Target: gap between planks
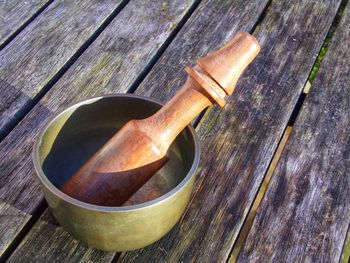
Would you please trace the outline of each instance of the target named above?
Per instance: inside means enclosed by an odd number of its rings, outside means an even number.
[[[196,119],[192,121],[193,128],[194,127],[197,131],[197,127],[200,127],[202,123],[203,123],[210,112],[213,108],[213,106],[210,106],[202,111],[196,118]],[[249,32],[251,34],[259,27],[261,23],[264,19],[269,11],[271,7],[272,0],[269,0],[267,4],[265,6],[263,10],[255,23],[252,28]],[[186,208],[186,211],[183,213],[185,214],[187,210]]]
[[[340,5],[338,9],[335,17],[327,34],[326,38],[323,43],[313,66],[310,71],[308,79],[304,87],[302,92],[299,97],[296,105],[294,109],[288,122],[288,125],[293,126],[300,111],[304,101],[311,88],[312,83],[317,73],[318,69],[319,69],[326,54],[330,43],[339,24],[344,11],[346,6],[347,6],[348,0],[343,0]]]
[[[39,93],[32,99],[32,104],[25,108],[23,112],[20,113],[18,118],[15,121],[15,123],[10,123],[4,134],[0,135],[0,142],[13,130],[27,114],[45,95],[50,89],[60,78],[75,62],[94,41],[102,32],[112,21],[120,12],[126,5],[130,0],[123,0],[105,21],[86,41],[77,51],[61,68],[51,79]],[[25,223],[24,227],[20,230],[8,247],[0,257],[0,262],[4,262],[11,256],[30,230],[38,220],[43,213],[48,207],[46,201],[42,200],[39,204],[29,220]],[[32,16],[29,20],[4,42],[4,44],[0,47],[0,51],[3,48],[15,37],[31,22],[43,12],[54,0],[47,3]]]
[[[305,99],[311,88],[313,79],[317,74],[317,72],[322,63],[323,59],[327,53],[328,47],[340,22],[342,16],[345,8],[348,4],[348,0],[343,0],[338,9],[337,13],[325,40],[319,52],[316,60],[312,68],[311,68],[309,77],[300,95],[297,103],[292,113],[289,121],[277,149],[269,166],[266,174],[255,199],[243,225],[241,229],[238,237],[234,245],[230,256],[227,262],[229,263],[233,263],[237,262],[238,255],[245,241],[254,221],[258,207],[262,200],[267,189],[267,187],[274,172],[293,128],[294,123],[304,103]],[[349,227],[345,244],[344,245],[340,262],[342,263],[349,262],[350,256],[350,227]]]
[[[251,34],[253,34],[253,31],[254,33],[263,21],[265,18],[267,14],[270,10],[272,5],[272,1],[274,0],[269,0],[262,11],[256,22],[253,26],[251,30],[248,32]]]
[[[327,51],[337,27],[339,25],[341,18],[343,15],[345,8],[347,5],[349,0],[342,0],[337,12],[334,20],[328,33],[327,34],[325,41],[324,41],[320,50],[318,54],[309,76],[308,81],[310,85],[306,86],[305,87],[303,92],[308,93],[311,85],[315,77],[317,72],[320,67],[323,60],[327,52]]]
[[[160,58],[170,44],[175,38],[184,25],[191,16],[193,13],[197,8],[201,2],[203,0],[196,0],[189,9],[188,11],[173,30],[154,56],[140,73],[136,79],[131,85],[127,92],[125,93],[134,93],[138,87],[143,81],[154,66]]]
[[[5,250],[0,256],[0,263],[5,262],[6,262],[16,249],[29,232],[31,229],[39,219],[44,212],[47,208],[48,207],[47,202],[43,200],[37,207],[29,219],[25,224],[23,227],[17,234],[12,241]]]
[[[252,28],[249,32],[251,35],[258,28],[266,16],[266,15],[269,11],[271,7],[272,0],[269,0],[267,4],[265,6],[263,10],[255,23]],[[197,130],[197,126],[200,127],[201,123],[203,123],[210,112],[213,108],[213,106],[211,106],[201,112],[192,123],[193,127]],[[186,212],[185,210],[184,215]]]
[[[271,171],[271,173],[270,178],[271,176],[273,171]],[[298,109],[297,107],[297,111],[298,113]],[[258,25],[257,24],[257,26],[258,26]],[[311,66],[311,68],[312,68],[312,67]],[[207,112],[206,113],[207,115]],[[260,187],[261,187],[261,186],[260,185]]]
[[[155,60],[152,66],[150,66],[149,71],[151,69],[155,62]],[[156,60],[160,57],[162,52],[160,52],[159,56]],[[137,87],[138,85],[139,84],[135,84],[135,87]],[[148,75],[147,74],[146,72],[144,76]],[[167,48],[165,47],[163,51]],[[139,82],[140,82],[143,80],[141,79]],[[151,61],[150,64],[152,64]],[[73,61],[73,63],[74,63],[74,62]],[[135,89],[136,89],[137,88],[135,88]],[[286,131],[287,131],[287,130],[286,129]],[[283,141],[283,138],[282,139]],[[271,163],[271,165],[272,165],[272,164]],[[272,173],[272,172],[271,171],[271,173]],[[249,218],[248,217],[248,219],[249,219]]]
[[[344,11],[346,6],[347,6],[349,0],[342,0],[342,1],[339,7],[334,20],[328,33],[327,34],[325,41],[324,41],[320,50],[318,54],[315,62],[312,68],[307,82],[303,90],[303,93],[308,94],[311,87],[311,85],[317,73],[318,69],[319,69],[326,54],[330,43],[332,39],[337,27],[339,24]]]
[[[342,13],[348,1],[342,1],[342,2],[337,12],[336,18],[335,18],[324,42],[321,48],[316,61],[310,71],[310,75],[304,87],[294,111],[291,116],[296,115],[286,128],[266,173],[266,174],[251,208],[234,246],[230,257],[227,261],[231,263],[236,262],[237,257],[242,246],[249,232],[255,217],[257,209],[265,193],[269,182],[272,176],[293,128],[292,126],[302,107],[305,98],[311,87],[312,76],[311,75],[313,71],[316,75],[318,67],[321,65],[324,56],[320,57],[321,51],[327,47],[338,25]],[[347,262],[349,257],[350,239],[350,233],[348,230],[347,240],[343,250],[341,262]],[[258,27],[268,11],[269,10],[271,1],[269,1],[259,19],[253,28],[252,33]],[[196,127],[205,120],[205,116],[210,112],[211,108],[206,109],[208,110],[202,112],[200,116],[196,120],[193,125]],[[120,262],[125,253],[121,253],[120,257],[115,257],[112,262]],[[317,66],[316,72],[314,71]]]
[[[192,123],[192,124],[195,128],[199,127],[202,122],[205,121],[206,117],[212,109],[214,107],[209,107],[201,112],[197,117]],[[260,15],[257,21],[249,32],[252,32],[256,29],[257,25],[258,27],[265,16],[272,1],[273,0],[270,0],[266,5]],[[128,252],[124,252],[122,253],[117,253],[111,262],[122,262],[123,258],[127,253]],[[137,88],[139,84],[143,81],[144,77],[139,81],[137,79],[134,84],[133,84],[128,92],[132,92],[133,93]],[[160,58],[161,56],[165,50],[164,51],[163,50],[159,56]],[[188,205],[184,213],[184,215],[189,207]],[[200,1],[197,2],[196,9],[198,5],[199,5]],[[155,62],[154,63],[149,70],[154,66]],[[191,202],[192,201],[188,202],[191,203]],[[181,222],[182,218],[180,221]]]
[[[12,33],[8,36],[6,40],[1,44],[0,45],[0,51],[17,36],[22,30],[26,27],[37,17],[52,3],[54,2],[54,0],[50,0],[46,3],[40,8],[31,16],[20,26]]]
[[[131,0],[123,0],[112,12],[100,26],[96,30],[79,48],[57,72],[37,94],[33,98],[30,103],[17,113],[15,118],[7,123],[2,133],[0,133],[0,143],[21,121],[35,106],[45,95],[54,85],[65,73],[77,60],[85,51],[98,37],[103,31],[129,2]]]
[[[63,75],[98,37],[102,32],[122,10],[130,0],[126,0],[120,3],[120,4],[106,20],[93,34],[78,50],[71,58],[48,83],[44,89],[44,92],[39,93],[33,100],[33,104],[20,119],[8,132],[4,137],[0,137],[0,143],[7,135],[45,95],[50,89]],[[196,0],[192,5],[184,16],[173,30],[154,56],[140,73],[135,81],[131,85],[127,93],[134,93],[137,88],[151,70],[156,63],[184,25],[199,5],[202,0]],[[32,216],[17,235],[10,245],[0,257],[0,263],[6,261],[13,253],[26,236],[31,229],[40,218],[46,210],[48,206],[45,200],[42,200],[35,211]],[[120,255],[120,253],[116,253],[111,262],[116,262]],[[199,114],[200,119],[204,114]]]
[[[270,180],[276,167],[279,160],[284,149],[293,127],[288,125],[284,132],[280,142],[275,153],[269,166],[266,174],[258,192],[250,210],[241,229],[230,256],[228,263],[232,263],[236,262],[239,252],[244,243],[245,240],[249,232],[255,217],[258,208],[260,203],[263,198]]]
[[[295,121],[303,105],[305,99],[311,88],[313,79],[317,73],[318,69],[321,65],[324,57],[327,52],[328,47],[339,23],[345,8],[349,0],[343,0],[338,9],[337,13],[325,40],[319,52],[316,60],[312,68],[311,68],[309,77],[300,95],[297,103],[292,113],[289,121],[277,149],[269,166],[266,174],[255,199],[237,238],[232,250],[231,255],[228,260],[229,263],[233,263],[237,261],[238,254],[243,245],[253,223],[259,205],[267,189],[270,180],[274,172],[292,130]],[[342,252],[341,262],[348,262],[350,255],[350,230],[348,230],[347,239]],[[261,16],[265,16],[270,6],[271,0],[266,8],[265,6],[264,14]],[[259,27],[260,20],[254,28],[253,33],[256,27]]]

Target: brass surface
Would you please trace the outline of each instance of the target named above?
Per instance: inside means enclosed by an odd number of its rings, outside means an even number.
[[[65,230],[88,246],[107,251],[128,251],[146,246],[156,241],[165,235],[178,221],[182,215],[189,200],[199,160],[200,149],[198,139],[192,127],[187,127],[178,137],[170,148],[170,161],[151,179],[157,182],[157,191],[162,193],[159,198],[134,205],[119,207],[110,207],[93,205],[79,201],[61,192],[58,188],[110,138],[121,127],[130,119],[140,119],[151,115],[160,108],[161,104],[151,99],[133,95],[114,95],[94,98],[85,100],[70,107],[58,114],[49,122],[36,139],[33,155],[35,168],[43,189],[45,197],[55,217]]]

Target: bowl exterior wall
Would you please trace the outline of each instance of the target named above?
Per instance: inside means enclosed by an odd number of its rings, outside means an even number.
[[[185,144],[187,154],[182,155],[185,165],[192,165],[190,169],[180,183],[176,182],[177,186],[159,198],[139,205],[119,208],[112,208],[90,205],[71,198],[62,193],[45,172],[44,165],[49,153],[58,149],[68,141],[72,141],[70,134],[87,126],[95,125],[100,132],[105,122],[111,123],[115,117],[119,121],[124,117],[123,123],[127,122],[127,113],[137,117],[141,109],[141,114],[150,114],[160,108],[160,104],[149,99],[130,95],[116,95],[107,97],[92,98],[69,107],[52,119],[37,138],[33,153],[34,165],[46,199],[54,216],[63,228],[79,241],[90,247],[106,251],[120,252],[133,250],[147,246],[158,240],[171,230],[180,219],[185,210],[190,198],[195,178],[195,170],[198,165],[200,146],[193,128],[187,128],[182,134],[183,139],[177,142],[183,149]],[[65,176],[59,167],[69,167],[70,161],[66,154],[58,156],[54,154],[49,171],[54,171],[55,178],[61,178]],[[175,171],[171,176],[183,173],[179,163],[173,163],[168,171]],[[64,158],[65,163],[61,163],[57,166],[52,165],[58,160]],[[114,101],[121,103],[123,107],[115,107]],[[113,106],[110,114],[108,110],[109,104]],[[179,155],[182,150],[177,150],[174,155]],[[92,120],[88,118],[94,115],[98,116]],[[57,143],[59,133],[62,139]],[[186,140],[190,139],[191,143],[186,144]],[[104,111],[98,112],[101,106]],[[62,127],[67,127],[64,133]],[[89,114],[83,114],[85,110]]]
[[[130,211],[104,212],[83,208],[69,203],[56,196],[43,185],[44,194],[53,214],[62,227],[68,232],[87,246],[106,251],[120,252],[133,250],[147,246],[158,240],[171,230],[180,219],[189,201],[195,177],[194,175],[183,188],[168,198],[150,206]]]

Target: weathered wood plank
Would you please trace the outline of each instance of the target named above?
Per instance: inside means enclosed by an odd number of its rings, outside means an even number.
[[[42,197],[38,182],[34,181],[31,156],[32,144],[35,136],[53,113],[75,101],[99,94],[126,92],[131,85],[156,54],[160,46],[165,42],[176,25],[184,16],[194,1],[168,2],[164,6],[162,1],[154,1],[148,5],[143,5],[141,0],[136,0],[129,3],[97,39],[65,74],[22,121],[4,140],[0,145],[1,182],[0,187],[0,198],[21,210],[31,213]]]
[[[202,150],[201,165],[198,172],[198,179],[195,184],[195,191],[189,207],[181,222],[165,237],[155,244],[138,251],[127,253],[123,258],[123,262],[224,262],[228,258],[233,244],[258,190],[299,95],[306,81],[314,61],[334,17],[340,1],[323,1],[319,2],[301,1],[273,1],[268,13],[255,34],[262,46],[262,53],[241,79],[233,96],[222,111],[213,110],[200,126],[199,132],[203,146]],[[197,53],[190,51],[197,50],[196,38],[204,34],[202,41],[208,44],[217,41],[216,33],[225,37],[225,29],[231,34],[236,30],[249,29],[250,23],[245,19],[233,17],[239,14],[245,14],[251,19],[247,13],[257,10],[254,6],[245,0],[244,5],[236,2],[236,8],[222,7],[222,23],[217,23],[218,27],[211,27],[205,24],[210,13],[198,10],[204,19],[191,28],[192,34],[186,34],[172,45],[153,69],[141,88],[148,94],[162,97],[175,92],[174,88],[183,80],[184,74],[179,73],[183,61],[187,62],[190,58],[197,57]],[[238,27],[234,26],[241,19],[243,23]],[[235,20],[227,22],[229,15]],[[210,20],[214,20],[216,16],[210,16]],[[184,47],[188,47],[188,51],[182,51]],[[200,27],[201,22],[206,25]],[[231,32],[230,27],[234,28]]]
[[[0,137],[2,137],[8,127],[17,121],[19,116],[25,112],[26,107],[30,106],[34,97],[42,91],[56,73],[76,54],[79,49],[121,4],[122,0],[115,0],[69,1],[57,0],[47,8],[14,39],[0,52]]]
[[[258,210],[254,223],[239,257],[238,261],[247,262],[285,261],[290,262],[339,262],[350,221],[350,93],[350,6],[348,6],[341,21],[323,62],[295,124],[292,134],[270,183],[262,203]]]
[[[133,55],[141,59],[146,57],[137,51],[146,45],[140,41],[139,44],[133,42],[135,46],[126,52],[122,46],[119,49],[114,46],[113,53],[101,53],[101,50],[93,51],[94,47],[103,44],[108,45],[102,50],[111,50],[108,46],[112,45],[113,34],[125,28],[125,23],[117,29],[109,30],[110,34],[106,36],[104,31],[93,44],[53,88],[23,121],[5,140],[4,144],[11,146],[12,151],[17,152],[19,148],[27,145],[31,145],[35,135],[43,124],[45,119],[52,115],[50,111],[54,111],[60,106],[68,104],[73,100],[102,92],[125,92],[136,77],[138,72],[142,69],[133,61],[131,61],[125,59]],[[212,45],[220,46],[241,28],[248,30],[253,26],[264,6],[257,6],[256,4],[251,13],[244,12],[240,20],[233,17],[231,12],[235,11],[236,5],[226,8],[227,4],[220,9],[217,8],[220,4],[219,0],[213,4],[204,3],[203,6],[208,15],[214,17],[215,10],[218,10],[222,14],[225,9],[225,18],[224,22],[230,23],[233,28],[229,36],[217,30],[218,36]],[[6,166],[6,174],[13,169],[15,170],[10,177],[14,176],[23,181],[32,180],[32,167],[30,158],[23,167],[16,168],[17,160],[12,156],[26,156],[28,150],[25,151],[19,154],[9,154],[13,157],[8,158],[3,162]],[[16,192],[27,191],[29,187],[35,187],[29,191],[28,195],[32,197],[37,196],[36,200],[17,202],[20,196],[14,196],[11,200],[7,198],[7,202],[17,206],[26,211],[34,209],[33,204],[35,205],[42,198],[36,182],[35,181],[25,185],[23,189],[9,189],[9,191]],[[17,258],[17,254],[22,255],[18,258],[26,257],[28,248],[35,251],[37,247],[24,245],[14,253],[13,257]],[[172,13],[174,2],[173,0],[171,4],[162,6],[162,12],[165,17],[177,17]],[[129,21],[131,17],[120,18],[126,11],[131,3],[116,17],[123,21]],[[113,61],[119,61],[123,66],[121,73],[117,71]],[[149,17],[148,24],[155,26],[163,24],[159,22],[155,23],[154,17]],[[169,30],[173,28],[175,22],[170,22],[163,27]],[[35,234],[30,232],[26,243],[30,243]],[[133,39],[131,31],[124,36],[119,37],[129,39]],[[218,16],[212,26],[213,30],[221,20]],[[153,29],[153,35],[160,36],[163,35]],[[247,10],[254,5],[252,1],[247,7]],[[254,20],[249,22],[250,16],[254,16]],[[140,9],[133,7],[129,8],[134,11]],[[72,90],[73,94],[67,95],[69,90]],[[145,28],[140,28],[140,32],[144,32]],[[3,153],[10,152],[9,147]],[[140,14],[144,13],[144,10],[140,10]],[[208,52],[208,49],[201,52],[205,53]],[[202,26],[201,31],[206,29]],[[169,93],[167,99],[172,95]],[[22,196],[28,197],[26,193]],[[146,12],[144,17],[148,17]],[[197,12],[197,17],[201,14]],[[11,165],[6,165],[10,161]],[[111,24],[105,31],[112,26]],[[192,28],[196,28],[197,24]],[[156,46],[160,46],[159,42]],[[29,178],[25,178],[27,174]],[[134,75],[131,74],[135,71]]]
[[[39,183],[35,178],[31,157],[32,146],[34,139],[38,132],[55,111],[75,101],[94,95],[108,93],[126,92],[152,60],[157,57],[157,53],[162,45],[170,38],[173,31],[181,22],[194,5],[195,0],[179,1],[152,1],[146,6],[142,0],[133,0],[126,6],[63,76],[31,111],[3,141],[0,145],[0,198],[8,204],[31,215],[43,198]],[[35,232],[30,232],[27,242],[34,243],[30,246],[24,245],[16,251],[14,257],[19,254],[24,258],[39,249],[40,243],[32,242],[31,237],[35,237],[44,228],[42,233],[46,233],[51,225],[44,224],[35,228]],[[63,249],[60,244],[68,237],[64,236],[51,246],[64,251],[72,246],[68,245]],[[62,230],[53,230],[51,230],[61,236]],[[13,231],[5,225],[3,231]],[[19,228],[20,223],[15,227]]]
[[[0,2],[0,49],[4,44],[16,31],[22,27],[38,12],[48,4],[51,0],[29,0],[25,1],[21,0],[5,0]]]
[[[7,262],[55,262],[59,263],[64,262],[104,262],[109,262],[114,258],[114,253],[108,253],[101,251],[86,248],[77,241],[70,237],[70,235],[59,226],[57,224],[48,209],[33,227],[30,232],[22,242],[16,251]]]
[[[16,235],[23,227],[25,223],[29,220],[30,216],[24,212],[13,207],[5,203],[0,200],[0,255],[2,255],[6,249],[8,244],[14,239]]]
[[[270,180],[275,170],[277,164],[280,158],[287,141],[292,130],[292,126],[287,126],[287,127],[280,142],[266,173],[266,174],[252,205],[244,223],[242,227],[235,243],[229,259],[227,262],[229,263],[233,263],[237,261],[238,254],[244,243],[253,223],[257,210],[263,198]]]

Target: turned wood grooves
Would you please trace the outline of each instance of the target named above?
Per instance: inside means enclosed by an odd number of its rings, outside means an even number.
[[[144,0],[131,0],[68,70],[38,102],[34,107],[0,144],[0,171],[1,177],[0,198],[13,209],[0,209],[0,215],[5,215],[10,218],[16,216],[11,225],[0,225],[0,234],[4,238],[0,240],[0,252],[7,248],[43,202],[43,197],[39,183],[35,178],[31,155],[34,138],[54,113],[76,101],[101,94],[126,93],[153,60],[158,58],[159,47],[165,48],[174,36],[173,32],[183,25],[197,3],[195,0],[177,1],[167,1],[164,7],[164,1],[153,1],[144,6]],[[45,225],[45,232],[41,240],[47,238],[51,239],[45,247],[39,242],[31,242],[30,250],[35,249],[34,254],[28,251],[24,253],[30,262],[36,258],[45,257],[45,261],[66,261],[66,255],[62,254],[60,259],[59,253],[53,252],[59,247],[64,250],[69,245],[73,252],[77,245],[80,252],[69,258],[78,260],[90,254],[97,256],[94,250],[86,248],[75,241],[67,234],[64,238],[70,238],[71,242],[61,241],[63,243],[51,242],[62,238],[63,229],[51,223]],[[9,89],[9,96],[17,96],[14,89]],[[17,210],[22,212],[23,216],[18,216]],[[25,29],[21,34],[28,34]],[[114,254],[106,253],[112,258]],[[37,20],[32,22],[37,25]],[[37,229],[40,233],[42,229],[32,228]],[[25,251],[26,246],[21,246]],[[66,4],[63,8],[69,8]],[[149,39],[148,35],[154,36]],[[33,84],[32,89],[37,86]],[[69,11],[74,12],[75,8]],[[13,41],[9,44],[13,45]]]
[[[231,95],[239,77],[260,51],[260,47],[256,39],[246,32],[240,32],[235,36],[223,47],[217,51],[199,59],[195,68],[186,68],[189,75],[187,80],[181,89],[155,114],[143,120],[132,120],[125,124],[93,157],[68,179],[60,189],[64,193],[78,200],[88,203],[104,206],[121,206],[149,180],[167,161],[166,154],[170,146],[179,134],[197,115],[217,100],[223,107],[225,94]],[[148,192],[142,195],[147,196]]]
[[[142,0],[130,2],[83,54],[7,137],[1,144],[0,151],[4,185],[12,186],[2,190],[4,201],[30,214],[42,200],[38,182],[35,180],[30,156],[32,141],[37,133],[55,111],[85,97],[118,92],[127,92],[156,52],[166,38],[184,15],[190,10],[195,1],[169,1],[164,8],[163,1],[152,1],[150,5],[144,5]],[[170,89],[167,85],[175,85],[180,86],[184,79],[180,71],[172,69],[170,64],[165,65],[164,71],[158,70],[154,72],[153,68],[159,66],[159,61],[169,60],[169,54],[180,54],[179,59],[182,63],[174,62],[178,70],[189,64],[183,56],[195,58],[219,47],[240,30],[251,30],[256,23],[267,2],[254,2],[248,3],[244,1],[231,2],[213,1],[206,0],[201,2],[199,6],[170,44],[151,70],[151,75],[162,78],[166,76],[172,80],[159,85],[144,86],[145,81],[136,89],[136,93],[146,96],[151,96],[159,100],[166,101],[174,95],[175,91]],[[66,255],[57,251],[79,251],[73,255],[69,252],[69,259],[78,261],[91,255],[101,255],[98,251],[86,248],[72,239],[61,227],[54,224],[53,220],[47,223],[46,216],[42,216],[23,243],[15,252],[11,258],[11,262],[19,262],[26,258],[30,260],[39,259],[63,261],[67,259]],[[204,46],[198,45],[196,41],[193,49],[183,49],[182,43],[189,48],[190,44],[182,41],[198,39],[203,36],[211,40]],[[3,229],[9,236],[5,241],[10,242],[11,236],[16,234],[26,221],[24,218],[11,229]],[[157,38],[146,38],[139,42],[131,42],[131,46],[123,45],[127,39],[135,39],[139,35],[144,36],[145,31]],[[127,59],[136,55],[139,59],[135,62]],[[215,30],[217,26],[222,27],[226,33]],[[23,182],[20,184],[11,184],[13,180]],[[114,253],[105,253],[112,259]],[[40,242],[36,242],[38,236],[42,237]],[[133,21],[129,25],[124,21]],[[120,61],[124,61],[122,65],[118,66]],[[149,73],[146,78],[150,77]]]
[[[223,110],[211,110],[199,125],[198,130],[203,147],[200,166],[193,196],[188,209],[179,225],[172,230],[168,235],[155,244],[141,250],[127,253],[122,257],[121,262],[146,262],[150,261],[167,262],[193,261],[204,262],[213,260],[224,263],[229,257],[232,247],[256,195],[297,100],[316,58],[309,55],[319,51],[341,2],[326,2],[322,5],[303,1],[293,2],[272,1],[270,10],[254,33],[262,48],[260,54],[242,77],[242,85],[237,86],[234,96],[228,99]],[[162,98],[172,92],[163,75],[156,72],[166,64],[169,69],[167,77],[173,79],[170,84],[174,83],[181,74],[174,73],[173,68],[180,63],[185,63],[189,53],[183,53],[180,59],[178,54],[184,38],[193,46],[196,38],[186,34],[178,43],[178,50],[166,52],[149,76],[136,92]],[[198,35],[196,27],[200,26],[201,20],[189,30],[194,35]],[[221,134],[218,131],[224,128],[226,132]],[[256,88],[250,89],[251,84]]]
[[[147,7],[142,1],[131,1],[82,55],[43,97],[34,102],[35,106],[0,144],[0,170],[1,176],[0,197],[10,209],[0,209],[1,216],[13,223],[8,225],[0,225],[1,249],[11,243],[41,203],[42,197],[38,183],[34,178],[30,155],[33,138],[54,112],[67,105],[89,96],[128,91],[166,101],[176,92],[175,86],[180,87],[186,75],[178,69],[190,64],[189,58],[199,57],[223,44],[238,31],[253,31],[264,47],[259,61],[249,68],[257,76],[247,80],[258,88],[252,94],[239,84],[236,91],[238,98],[230,99],[221,114],[228,117],[219,121],[216,109],[206,113],[197,130],[201,136],[202,143],[208,144],[204,150],[210,152],[201,160],[207,164],[200,168],[192,201],[183,219],[176,228],[159,242],[142,250],[126,253],[120,261],[126,262],[181,261],[225,261],[240,228],[241,218],[245,218],[243,211],[248,211],[260,182],[258,174],[265,174],[263,165],[247,179],[241,178],[238,184],[233,184],[231,180],[223,180],[215,176],[206,183],[201,173],[227,172],[229,168],[242,169],[242,165],[237,165],[237,159],[252,166],[269,162],[268,148],[273,148],[280,137],[295,104],[294,93],[299,95],[339,5],[340,1],[241,1],[203,0],[193,14],[189,18],[173,40],[167,38],[177,27],[179,19],[191,8],[194,1],[181,1],[151,1]],[[40,218],[10,258],[10,262],[36,261],[41,262],[115,262],[116,258],[113,253],[106,253],[84,247],[67,234],[52,218],[48,209]],[[236,147],[232,149],[215,135],[215,127],[228,129],[224,136]],[[223,185],[227,185],[229,198],[221,204],[217,200]],[[246,139],[253,137],[257,141],[263,140],[262,144],[248,149]],[[271,130],[266,131],[261,119],[267,122],[274,118],[278,120]],[[224,156],[233,152],[235,156],[228,162],[221,162]],[[234,127],[238,122],[244,127],[245,133]],[[162,43],[167,43],[162,52],[157,52]],[[241,188],[248,194],[236,196],[235,192],[241,193]],[[227,218],[227,211],[234,211],[231,218]],[[226,122],[232,122],[233,128],[227,128]],[[244,156],[258,153],[256,158]],[[231,112],[239,119],[229,118]],[[198,44],[206,38],[206,45]],[[17,36],[23,35],[27,27]],[[145,33],[152,36],[147,40]],[[257,182],[250,188],[252,181]],[[243,75],[243,84],[247,81]],[[141,38],[140,42],[132,41]],[[272,66],[272,71],[266,70]]]

